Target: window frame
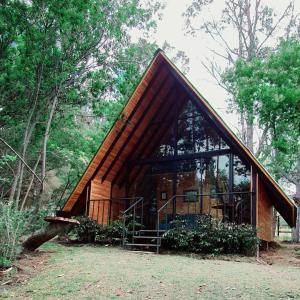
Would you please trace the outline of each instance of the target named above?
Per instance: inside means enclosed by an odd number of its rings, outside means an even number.
[[[188,189],[190,190],[184,190],[183,193],[183,202],[188,203],[196,203],[198,202],[198,198],[199,194],[198,195],[198,190],[192,189]],[[189,195],[195,198],[194,199],[196,200],[191,200],[186,198],[188,197],[187,193],[196,193],[192,195]]]

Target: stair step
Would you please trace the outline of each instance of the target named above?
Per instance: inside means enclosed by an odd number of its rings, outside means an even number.
[[[156,236],[133,236],[133,238],[142,239],[160,239],[163,237],[158,236],[160,237]]]
[[[148,229],[142,229],[138,231],[143,232],[166,232],[166,230],[160,230],[152,229],[154,230]]]
[[[126,243],[125,246],[130,246],[145,247],[157,247],[157,244],[146,244],[132,243]]]

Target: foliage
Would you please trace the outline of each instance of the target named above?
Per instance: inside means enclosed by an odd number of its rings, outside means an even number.
[[[224,79],[230,87],[241,108],[245,110],[251,109],[255,106],[255,115],[257,115],[260,125],[269,128],[270,143],[274,151],[265,155],[272,158],[269,162],[269,167],[278,178],[285,177],[289,178],[291,182],[300,182],[300,170],[297,171],[297,163],[300,158],[300,75],[300,41],[290,40],[281,43],[280,48],[265,59],[255,59],[250,62],[242,60],[238,60],[233,68],[228,69],[224,75]]]
[[[39,177],[43,178],[43,188],[4,144],[0,142],[0,204],[8,202],[15,209],[7,210],[12,216],[10,223],[1,223],[13,230],[22,228],[27,234],[44,226],[43,217],[50,210],[55,210],[56,205],[62,205],[118,115],[124,103],[132,92],[144,69],[153,55],[156,46],[144,40],[138,40],[135,44],[131,40],[130,33],[133,28],[148,33],[155,28],[154,15],[161,7],[157,1],[124,0],[20,1],[15,1],[3,1],[0,10],[0,135],[10,146],[18,152]],[[24,226],[13,217],[20,209],[26,221]],[[19,238],[19,231],[9,236]],[[14,240],[8,247],[18,243]],[[8,252],[18,251],[9,248]],[[10,257],[14,259],[14,253]]]
[[[98,231],[101,229],[99,224],[94,220],[88,217],[84,216],[79,216],[81,217],[77,217],[77,219],[80,223],[80,224],[73,226],[73,227],[69,233],[69,237],[73,240],[76,240],[80,242],[87,243],[91,243],[95,242],[95,238]]]
[[[251,226],[247,225],[239,225],[231,223],[224,223],[216,220],[209,216],[200,216],[195,224],[188,223],[185,219],[178,219],[172,222],[172,228],[170,229],[164,234],[163,245],[167,248],[198,253],[219,254],[235,254],[254,255],[256,250],[257,250],[258,240],[255,229]]]
[[[184,15],[186,19],[186,27],[189,34],[196,35],[198,32],[207,34],[212,42],[211,50],[212,54],[212,58],[205,61],[203,63],[207,70],[221,87],[225,89],[229,96],[228,102],[230,111],[238,113],[240,125],[238,129],[238,134],[248,148],[258,156],[262,153],[264,142],[268,137],[266,133],[268,128],[262,127],[261,131],[255,130],[257,125],[255,110],[255,106],[251,106],[251,100],[247,105],[247,109],[240,105],[239,100],[228,85],[226,81],[222,81],[222,76],[225,66],[233,66],[238,59],[246,61],[250,61],[256,58],[264,58],[277,46],[275,40],[285,38],[293,35],[297,35],[299,31],[299,14],[294,14],[295,0],[288,0],[277,10],[273,7],[269,5],[269,1],[253,0],[231,0],[225,1],[221,4],[215,0],[192,0]],[[212,10],[216,10],[215,14],[211,14]]]
[[[25,217],[23,212],[18,211],[13,205],[0,202],[0,267],[6,267],[10,266],[20,251],[19,239],[25,231],[24,225],[25,221]]]
[[[145,41],[131,42],[130,32],[133,28],[149,33],[156,23],[151,19],[161,5],[156,1],[148,2],[136,0],[103,0],[41,1],[4,1],[0,9],[0,50],[0,125],[1,135],[44,180],[50,170],[58,170],[64,186],[54,198],[63,198],[73,186],[117,115],[122,105],[132,91],[133,87],[153,54],[154,45]],[[42,202],[45,197],[37,183],[31,184],[31,174],[27,173],[20,161],[7,161],[1,168],[6,182],[1,187],[1,194],[18,205],[23,202],[28,205],[33,193],[37,193],[36,202]],[[120,85],[120,74],[125,74],[126,84]],[[0,148],[3,157],[9,154],[1,143]],[[33,192],[27,197],[27,189]],[[97,135],[97,139],[92,138]]]
[[[125,228],[122,221],[117,220],[106,226],[99,226],[99,228],[96,233],[95,242],[109,244],[120,244],[121,240],[122,240],[123,234],[126,234],[127,230],[126,226]]]
[[[113,244],[120,243],[124,233],[126,233],[127,229],[121,221],[115,221],[108,225],[100,225],[94,220],[85,216],[76,218],[79,220],[80,224],[74,226],[68,234],[71,240],[75,240],[79,242],[86,243],[94,243],[94,242],[98,243]]]

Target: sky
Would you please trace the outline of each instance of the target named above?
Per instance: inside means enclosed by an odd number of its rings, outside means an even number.
[[[228,112],[226,100],[228,96],[224,90],[217,84],[215,79],[211,76],[201,63],[207,58],[212,59],[216,59],[221,66],[225,68],[225,63],[212,55],[211,49],[222,51],[211,39],[206,33],[200,32],[196,37],[185,34],[183,13],[192,0],[165,0],[166,7],[163,11],[163,15],[161,20],[157,22],[157,30],[152,36],[153,39],[161,48],[165,41],[166,41],[178,51],[183,50],[190,60],[189,65],[189,72],[185,75],[198,90],[210,103],[232,129],[236,132],[238,125],[238,119],[236,115]],[[221,11],[224,4],[225,0],[214,0],[214,3],[210,10],[206,12],[206,18],[212,18],[219,19],[221,15]],[[289,0],[282,0],[278,1],[270,0],[263,1],[271,7],[279,14],[287,4]],[[226,34],[226,40],[231,43],[234,43],[235,33],[228,31]],[[295,10],[300,12],[300,0],[296,0]]]
[[[177,50],[183,50],[190,60],[189,65],[190,71],[186,74],[188,78],[198,90],[210,103],[218,112],[222,117],[226,117],[226,105],[225,101],[227,97],[226,93],[220,86],[216,84],[215,80],[204,67],[201,62],[207,57],[212,57],[209,49],[210,39],[206,34],[200,34],[196,37],[185,34],[184,25],[184,18],[182,14],[186,9],[187,5],[192,1],[188,0],[167,0],[162,19],[158,24],[158,27],[156,35],[157,43],[162,47],[165,40]],[[235,126],[235,122],[233,119],[230,125]]]

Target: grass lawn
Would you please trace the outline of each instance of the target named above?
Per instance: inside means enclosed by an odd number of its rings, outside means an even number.
[[[300,267],[280,264],[269,265],[259,264],[246,258],[244,262],[218,260],[214,259],[199,259],[187,256],[171,255],[160,255],[137,252],[132,252],[113,247],[96,247],[87,245],[79,246],[65,246],[54,243],[46,243],[41,250],[50,253],[48,258],[38,266],[23,270],[23,272],[34,272],[24,282],[9,286],[0,284],[0,298],[21,299],[172,299],[300,299]]]

